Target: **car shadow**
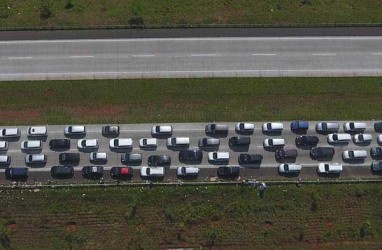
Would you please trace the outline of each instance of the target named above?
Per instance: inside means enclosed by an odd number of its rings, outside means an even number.
[[[328,145],[341,147],[342,145],[344,147],[349,145],[349,142],[340,142],[334,143],[327,141]]]
[[[279,171],[279,175],[286,178],[295,178],[299,176],[300,174],[300,172],[286,173],[280,173]]]
[[[248,152],[249,148],[249,145],[241,146],[235,146],[229,145],[229,147],[232,151],[237,152]]]
[[[276,159],[275,157],[276,162],[281,163],[295,163],[296,162],[296,158],[281,159]]]
[[[207,136],[214,138],[226,138],[228,135],[228,131],[225,133],[214,134],[206,133]]]
[[[276,152],[277,149],[281,149],[284,147],[264,147],[263,145],[263,149],[266,151],[271,152]]]
[[[362,143],[354,143],[354,145],[362,147],[363,146],[368,146],[372,143],[370,142],[366,142]]]
[[[311,157],[312,160],[321,161],[332,161],[333,160],[333,156],[331,157],[320,157],[322,158],[318,157]]]
[[[319,177],[328,178],[338,178],[340,177],[340,173],[317,173]]]
[[[236,133],[240,135],[253,135],[254,131],[239,131],[235,130]]]
[[[108,160],[100,161],[101,160],[95,161],[93,161],[89,160],[90,163],[96,165],[103,165],[107,164]]]
[[[350,164],[361,164],[365,162],[365,159],[349,159],[351,160],[347,159],[343,159],[344,162]]]
[[[375,171],[371,168],[370,170],[373,175],[378,176],[382,176],[382,172],[379,172]]]
[[[130,153],[132,152],[132,148],[110,148],[109,146],[110,151],[117,153]]]
[[[278,136],[282,135],[282,130],[280,131],[263,131],[261,132],[265,135],[272,136]]]
[[[67,138],[72,139],[82,139],[86,137],[86,134],[81,134],[79,135],[63,135]]]
[[[229,161],[230,160],[222,161],[217,162],[208,160],[208,163],[212,165],[228,165]]]
[[[40,140],[44,142],[46,142],[47,138],[47,134],[46,136],[27,136],[28,140]]]
[[[201,164],[202,163],[202,159],[204,158],[199,159],[201,160],[195,161],[190,161],[180,160],[179,158],[179,162],[182,164],[193,165]]]
[[[173,135],[169,135],[163,134],[165,135],[161,134],[152,134],[150,135],[154,138],[161,139],[166,139],[171,137]]]
[[[143,180],[154,181],[160,181],[160,182],[164,180],[164,176],[162,177],[145,177],[141,176],[142,181]]]
[[[311,150],[312,148],[317,146],[317,144],[315,145],[297,145],[296,143],[296,147],[303,150]]]
[[[42,168],[46,166],[46,163],[26,163],[26,166],[33,168]]]
[[[22,149],[20,150],[24,153],[31,154],[38,154],[42,152],[42,149]]]
[[[128,175],[130,176],[124,176],[120,177],[114,176],[110,177],[114,180],[121,181],[131,181],[133,177],[133,175]]]
[[[111,139],[116,138],[120,135],[118,134],[113,135],[107,134],[102,133],[102,135],[103,137]]]
[[[257,163],[259,164],[238,164],[241,166],[246,169],[259,169],[261,165],[261,163]]]
[[[60,176],[52,175],[51,173],[51,177],[59,180],[64,180],[73,178],[74,174],[72,175],[58,175]]]
[[[167,149],[174,151],[180,151],[189,149],[189,145],[185,146],[167,146]]]
[[[186,181],[193,181],[197,180],[198,176],[199,175],[194,175],[196,176],[177,176],[178,179]]]
[[[0,139],[3,141],[11,142],[15,142],[20,140],[20,137],[12,137],[6,138],[8,137],[4,137]]]
[[[206,152],[212,152],[220,150],[219,149],[219,147],[212,147],[208,148],[202,147],[198,147],[201,149]]]
[[[307,130],[292,130],[291,128],[291,132],[298,135],[306,135],[307,134]]]
[[[59,161],[59,164],[62,165],[63,165],[78,166],[79,164],[79,162],[67,162]]]
[[[154,151],[158,148],[156,147],[140,147],[140,150],[145,151]]]
[[[95,148],[90,149],[88,148],[82,149],[78,148],[76,149],[80,152],[87,153],[98,152],[98,148],[94,149]]]
[[[6,177],[6,180],[18,182],[26,182],[28,178],[28,177]]]

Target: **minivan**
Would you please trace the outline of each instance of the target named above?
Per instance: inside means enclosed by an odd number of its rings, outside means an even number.
[[[317,133],[334,133],[338,132],[339,128],[339,123],[337,122],[319,122],[321,123],[317,123],[315,128]]]
[[[21,143],[21,149],[24,150],[37,150],[42,148],[42,141],[40,140],[26,140]]]
[[[327,140],[329,144],[342,143],[348,143],[351,139],[351,135],[346,133],[338,133],[340,134],[335,133],[334,134],[330,134],[327,136]]]
[[[9,165],[11,161],[11,157],[7,155],[0,155],[0,165]]]
[[[344,160],[354,160],[365,159],[367,156],[367,151],[365,150],[347,150],[343,152],[342,156]]]
[[[45,164],[47,161],[47,156],[44,154],[30,154],[25,156],[25,162],[28,166],[28,164]]]
[[[224,135],[228,134],[228,125],[222,124],[218,124],[212,123],[214,124],[210,124],[206,125],[205,130],[206,135]]]
[[[197,177],[199,173],[199,168],[195,167],[186,167],[182,166],[184,167],[178,167],[177,170],[177,176],[180,177]]]
[[[283,163],[279,165],[279,169],[278,169],[280,174],[297,174],[301,172],[302,166],[298,164],[288,163]]]
[[[275,138],[271,139],[264,139],[263,143],[263,147],[266,148],[270,148],[283,147],[285,144],[285,140],[281,138]]]
[[[43,137],[47,136],[47,127],[45,126],[31,126],[33,127],[29,127],[27,134],[28,136],[33,137]]]
[[[343,169],[342,165],[341,165],[337,163],[321,163],[318,165],[317,172],[320,174],[337,174],[341,173]]]
[[[188,147],[190,142],[190,141],[189,137],[172,137],[167,139],[167,146],[168,148],[183,147]]]
[[[236,137],[231,137],[229,140],[229,145],[232,146],[248,146],[250,143],[250,137],[240,136],[238,137],[234,136]]]

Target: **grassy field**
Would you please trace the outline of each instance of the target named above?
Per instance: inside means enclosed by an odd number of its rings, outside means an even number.
[[[182,122],[232,121],[248,120],[253,121],[305,119],[310,120],[369,120],[382,118],[382,109],[378,108],[378,104],[382,102],[382,78],[223,78],[219,79],[156,79],[132,80],[67,81],[17,82],[0,82],[0,116],[2,125],[92,123],[137,123]]]
[[[0,211],[0,248],[7,249],[157,249],[186,247],[203,248],[216,247],[216,249],[280,249],[280,245],[285,249],[378,249],[382,244],[382,190],[379,184],[329,184],[325,185],[305,185],[299,188],[294,185],[276,186],[269,186],[264,196],[260,197],[256,189],[246,186],[173,187],[135,188],[124,187],[84,189],[4,190],[0,193],[2,204]]]
[[[172,25],[227,24],[280,24],[287,25],[299,23],[382,23],[382,10],[380,0],[282,0],[215,0],[211,1],[201,0],[190,1],[186,0],[159,0],[155,1],[149,0],[111,0],[107,1],[99,0],[1,0],[0,4],[0,27],[21,27],[54,26],[106,25],[128,25],[134,24],[159,25]]]

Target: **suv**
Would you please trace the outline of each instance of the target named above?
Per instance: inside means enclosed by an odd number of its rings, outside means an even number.
[[[209,152],[208,155],[208,159],[211,164],[225,164],[229,162],[229,152]]]
[[[341,165],[337,163],[321,163],[318,165],[317,172],[320,174],[339,174],[343,169],[342,165]]]
[[[197,177],[199,173],[199,168],[195,167],[186,167],[182,166],[184,167],[178,167],[176,173],[177,173],[177,177]]]
[[[260,154],[240,154],[239,158],[238,159],[238,163],[241,165],[257,164],[261,164],[262,160],[263,160],[263,156]]]
[[[29,127],[27,134],[27,136],[34,137],[46,137],[47,135],[47,127],[43,126],[36,126],[34,127]]]
[[[290,126],[291,130],[297,132],[303,131],[301,132],[307,131],[309,127],[309,123],[305,121],[293,121]]]
[[[240,172],[240,167],[236,166],[221,166],[217,168],[217,173],[220,178],[231,178],[238,177]]]
[[[148,165],[151,166],[167,166],[171,165],[171,157],[168,155],[152,155],[148,157]]]
[[[311,158],[315,159],[322,158],[332,158],[334,156],[335,152],[334,148],[332,147],[315,147],[310,150],[310,154]]]
[[[241,123],[237,123],[235,127],[235,131],[240,134],[243,133],[248,134],[252,134],[254,131],[255,125],[252,123],[251,123],[239,122]]]
[[[263,143],[263,147],[266,148],[272,148],[283,147],[285,144],[285,140],[281,138],[275,138],[271,139],[264,139]]]
[[[115,125],[107,125],[102,127],[102,135],[106,137],[115,137],[119,136],[120,131],[120,127]]]
[[[275,158],[278,160],[286,160],[293,159],[297,158],[298,154],[297,150],[295,149],[277,149],[275,152]]]
[[[72,178],[74,174],[74,170],[73,166],[53,166],[51,169],[51,176],[55,178]]]
[[[111,149],[130,149],[132,148],[133,140],[130,138],[115,138],[110,140],[109,145]]]
[[[373,159],[382,159],[382,147],[372,147],[370,150],[370,154]]]
[[[298,164],[282,163],[281,165],[280,163],[278,170],[280,174],[297,174],[301,172],[302,166]]]
[[[316,136],[306,135],[296,136],[295,142],[297,146],[316,146],[318,144],[319,140],[320,139]]]
[[[165,174],[165,171],[164,167],[142,167],[140,173],[141,177],[146,178],[163,178]]]
[[[101,166],[86,166],[82,168],[82,174],[84,178],[93,179],[98,179],[102,177],[103,177],[103,167]]]
[[[153,126],[151,132],[152,136],[171,136],[172,134],[172,126],[168,125],[156,125],[158,126]]]
[[[141,165],[142,161],[142,154],[140,153],[127,153],[123,155],[121,155],[121,163],[124,164],[135,166],[137,166]]]
[[[376,161],[372,163],[371,168],[372,172],[377,173],[382,173],[382,161]]]
[[[60,153],[59,156],[59,160],[60,164],[78,164],[80,160],[80,154],[78,153]]]
[[[123,167],[112,167],[110,170],[110,176],[115,179],[120,178],[129,178],[133,176],[133,169],[131,167],[125,166]]]
[[[374,128],[375,132],[380,133],[382,133],[382,122],[381,121],[379,122],[375,122],[374,124]]]
[[[93,152],[89,154],[89,161],[93,163],[106,163],[108,160],[107,153],[105,152]]]
[[[171,149],[171,148],[184,147],[189,147],[190,140],[189,137],[175,137],[171,138],[168,138],[166,143],[167,147]]]
[[[229,130],[228,125],[223,124],[219,124],[213,123],[214,124],[210,124],[206,125],[205,130],[206,135],[227,135]]]
[[[68,150],[70,147],[70,140],[68,139],[53,139],[49,141],[49,148],[52,150]]]
[[[329,144],[336,144],[349,143],[347,142],[351,141],[351,135],[347,133],[333,133],[335,134],[330,134],[327,136],[327,140]]]
[[[71,126],[66,126],[64,130],[64,135],[67,136],[85,136],[86,134],[86,130],[85,126],[79,125],[69,125]]]
[[[347,122],[343,125],[344,131],[344,132],[349,133],[362,133],[365,129],[366,131],[366,123],[360,122]]]
[[[157,139],[155,138],[142,138],[141,140],[140,138],[139,144],[140,148],[145,149],[153,149],[157,148]]]
[[[319,122],[321,123],[317,123],[315,127],[317,133],[337,133],[339,129],[339,123],[337,122]]]
[[[77,147],[80,150],[97,150],[99,147],[98,140],[96,139],[80,139],[82,140],[78,140]]]
[[[197,164],[201,163],[203,157],[203,153],[201,149],[192,149],[188,150],[183,150],[179,152],[179,161],[182,163]]]
[[[264,123],[262,127],[262,131],[265,132],[281,132],[283,129],[283,125],[282,123],[272,122],[273,123],[267,122],[269,123]]]
[[[6,179],[11,179],[18,178],[16,179],[22,178],[20,179],[27,178],[29,173],[29,172],[28,168],[16,167],[18,168],[7,168],[5,169],[5,173]]]
[[[21,134],[19,129],[17,128],[2,128],[4,129],[0,129],[0,138],[16,138],[20,137]]]
[[[367,151],[365,150],[347,150],[342,153],[343,160],[356,160],[365,159],[367,156]]]
[[[353,141],[355,144],[359,144],[370,143],[372,140],[372,135],[370,134],[357,134],[353,136]]]
[[[220,139],[216,138],[200,138],[198,142],[198,147],[203,149],[218,148],[219,148],[220,144]]]
[[[248,146],[249,146],[251,141],[250,138],[251,137],[247,137],[241,136],[237,137],[235,136],[236,137],[231,137],[229,140],[229,145],[234,147],[237,146],[235,147],[243,146],[241,147]]]

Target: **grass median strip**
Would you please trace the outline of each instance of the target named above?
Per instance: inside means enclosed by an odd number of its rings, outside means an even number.
[[[242,248],[246,249],[251,247],[273,249],[279,249],[281,244],[284,249],[298,249],[323,248],[328,249],[369,248],[380,246],[382,225],[380,219],[382,204],[382,191],[379,184],[322,184],[320,185],[304,185],[300,187],[293,185],[269,186],[263,197],[259,197],[257,189],[247,186],[154,187],[150,188],[135,187],[46,189],[24,190],[3,190],[0,194],[2,204],[0,226],[0,247],[7,249],[102,249],[111,248],[115,249],[162,249],[183,247],[202,248],[218,247],[224,249]]]
[[[363,78],[225,78],[203,79],[163,79],[67,81],[13,82],[0,82],[1,91],[0,114],[2,125],[9,125],[89,123],[146,123],[169,122],[247,121],[268,121],[301,119],[310,120],[363,120],[382,119],[382,110],[377,108],[382,99],[382,78],[373,77]]]
[[[90,1],[84,0],[28,0],[24,1],[6,0],[0,3],[0,27],[46,27],[57,26],[122,25],[173,25],[228,24],[280,24],[284,25],[329,23],[382,23],[382,12],[379,0],[336,0],[296,0],[288,1],[278,0],[274,1],[264,0],[251,1],[245,0],[220,0],[208,1],[200,0],[156,1],[153,5],[151,0],[127,0],[123,1],[113,0],[106,1],[102,0],[94,0]]]

